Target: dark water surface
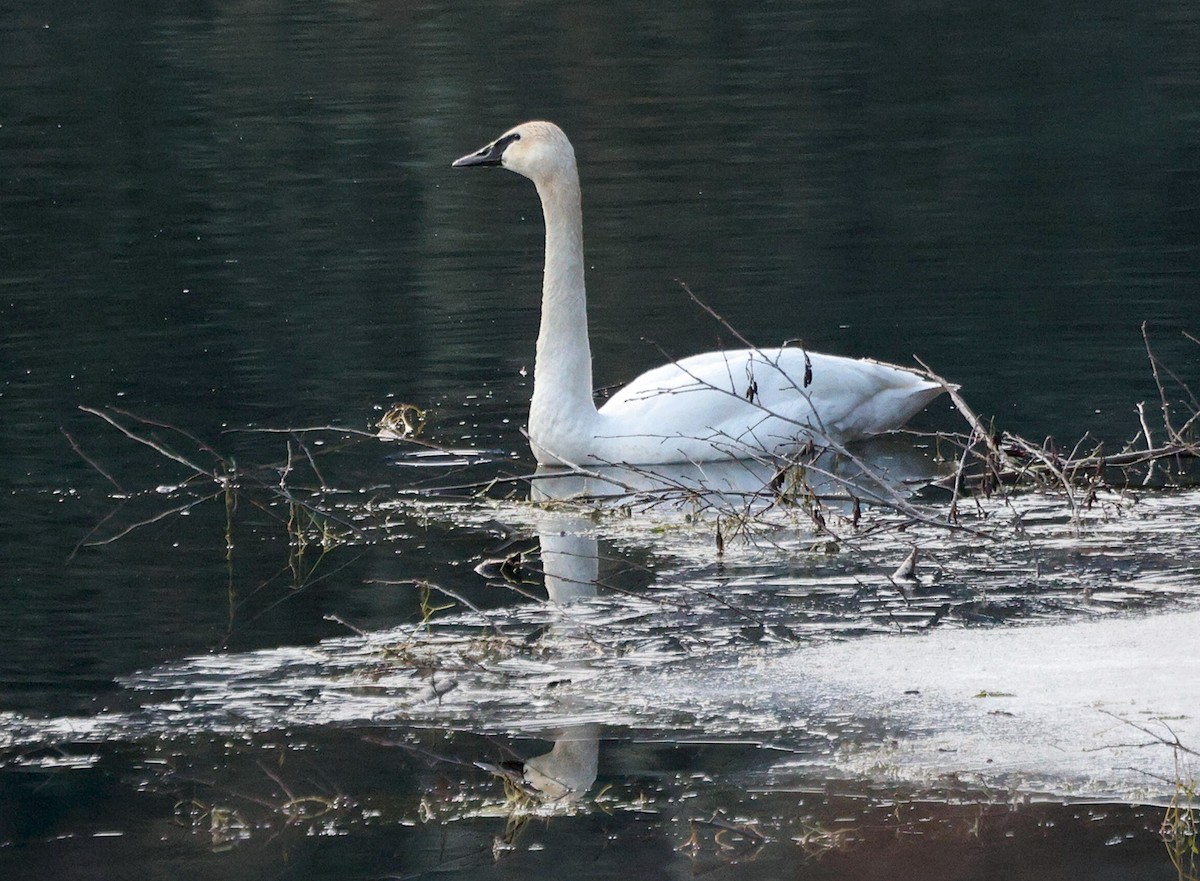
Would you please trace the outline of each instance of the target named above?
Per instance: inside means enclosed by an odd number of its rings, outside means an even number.
[[[595,382],[617,383],[673,355],[713,348],[722,332],[679,291],[679,278],[757,343],[798,337],[819,350],[907,363],[917,354],[1004,428],[1069,444],[1086,433],[1116,444],[1137,433],[1136,401],[1158,401],[1139,326],[1145,321],[1162,363],[1200,389],[1200,317],[1200,16],[1188,2],[1021,5],[974,3],[633,4],[231,3],[37,4],[0,1],[0,596],[0,762],[0,875],[7,877],[408,877],[441,870],[455,877],[663,877],[711,871],[715,877],[1167,878],[1174,872],[1157,836],[1158,808],[1018,804],[974,791],[926,802],[856,783],[777,773],[762,731],[719,743],[699,724],[600,727],[599,802],[513,828],[500,783],[471,762],[526,758],[549,748],[551,723],[475,717],[452,722],[327,725],[328,718],[161,723],[131,711],[138,673],[198,655],[308,646],[358,630],[410,629],[421,620],[419,592],[379,581],[434,580],[488,609],[511,607],[511,594],[486,588],[471,568],[500,543],[488,516],[400,511],[380,534],[290,564],[286,511],[218,498],[175,513],[186,470],[77,408],[114,406],[187,431],[246,467],[303,457],[296,441],[243,429],[336,425],[365,430],[396,401],[427,408],[431,440],[473,452],[472,481],[533,467],[522,436],[537,325],[542,226],[533,187],[507,173],[451,171],[449,162],[527,117],[557,120],[575,141],[583,178]],[[1067,580],[1036,591],[1015,575],[984,603],[974,598],[976,556],[914,615],[974,603],[964,623],[1168,605],[1196,587],[1195,540],[1132,530],[1129,555],[1091,558]],[[431,479],[459,480],[443,459],[435,475],[402,450],[328,434],[317,440],[323,486],[340,491],[346,517]],[[658,533],[603,543],[605,580],[640,597],[677,551]],[[878,619],[834,564],[813,576],[838,583],[802,623],[870,632]],[[739,570],[693,568],[687,578],[745,590],[813,573],[766,553]],[[89,719],[104,708],[130,721],[77,737],[18,734],[41,720]],[[767,843],[701,823],[762,821]],[[141,429],[210,464],[212,459],[168,428]],[[707,610],[735,645],[746,624]],[[315,791],[325,800],[288,815],[279,805]],[[920,425],[957,426],[943,402]],[[1184,581],[1164,600],[1159,578],[1177,570]]]

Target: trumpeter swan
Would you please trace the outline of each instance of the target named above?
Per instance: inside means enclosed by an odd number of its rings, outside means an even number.
[[[787,450],[808,441],[841,443],[897,429],[944,390],[942,386],[910,370],[878,362],[818,354],[795,347],[709,352],[671,363],[642,374],[616,393],[598,411],[593,400],[591,357],[587,326],[580,186],[573,146],[559,127],[543,120],[520,124],[481,149],[454,161],[453,166],[501,166],[533,180],[541,200],[545,224],[545,258],[541,313],[528,432],[535,459],[542,464],[657,463],[741,458]]]

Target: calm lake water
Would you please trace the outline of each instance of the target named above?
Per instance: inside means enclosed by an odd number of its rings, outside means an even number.
[[[856,718],[742,716],[722,702],[637,713],[637,693],[616,692],[600,704],[552,696],[586,671],[679,664],[693,676],[800,643],[889,631],[899,616],[966,627],[1185,606],[1200,585],[1193,502],[1148,491],[1139,517],[1081,544],[1052,500],[1029,503],[1043,534],[993,550],[931,531],[920,540],[943,574],[936,588],[914,597],[862,598],[862,573],[893,567],[909,546],[884,541],[819,557],[766,540],[716,559],[710,530],[663,529],[653,516],[547,525],[527,505],[430,499],[425,490],[532,471],[523,436],[539,307],[542,225],[533,187],[503,171],[451,171],[450,162],[528,117],[557,120],[574,139],[583,182],[595,382],[623,382],[664,358],[716,347],[723,331],[681,292],[678,279],[759,344],[797,338],[822,351],[908,363],[918,355],[1002,428],[1069,447],[1086,434],[1116,447],[1139,432],[1135,403],[1159,404],[1140,325],[1164,365],[1199,392],[1200,270],[1200,15],[1184,1],[998,7],[989,3],[603,4],[584,9],[546,3],[39,4],[15,0],[0,14],[0,535],[5,643],[0,655],[0,875],[7,877],[680,877],[1173,878],[1158,832],[1162,807],[1006,795],[951,781],[903,789],[787,764],[881,732]],[[586,532],[602,587],[581,624],[475,574],[479,561],[509,553],[507,539]],[[555,757],[593,777],[589,798],[530,817],[491,771],[555,747]],[[287,435],[246,430],[333,426],[367,430],[398,401],[427,410],[426,439],[463,453],[420,458],[414,448],[329,431]],[[299,554],[275,486],[290,460],[295,486],[321,486],[338,546]],[[205,464],[240,468],[246,492],[228,497],[79,407],[104,408],[143,437]],[[916,421],[924,429],[961,427],[944,400]],[[423,697],[389,677],[436,669]],[[493,626],[517,635],[520,652],[496,647]],[[917,444],[915,469],[936,472],[929,445]],[[411,580],[447,588],[425,597]]]

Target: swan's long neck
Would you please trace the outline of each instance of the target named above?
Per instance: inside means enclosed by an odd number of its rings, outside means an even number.
[[[596,416],[592,392],[591,357],[587,325],[580,187],[577,173],[573,165],[536,183],[544,214],[546,242],[540,329],[537,344],[533,397],[530,416],[531,433],[537,426],[580,424]]]

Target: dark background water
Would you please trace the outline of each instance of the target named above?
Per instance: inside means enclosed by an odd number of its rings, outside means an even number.
[[[279,560],[240,559],[235,585],[226,572],[223,512],[201,509],[100,549],[72,550],[112,507],[110,483],[73,452],[66,432],[127,489],[177,481],[178,471],[76,408],[115,404],[249,456],[278,456],[283,442],[221,433],[230,428],[337,424],[364,428],[395,400],[430,407],[433,438],[529,463],[521,435],[537,320],[542,228],[529,183],[506,173],[451,171],[449,162],[527,117],[553,118],[574,138],[583,177],[596,382],[628,380],[670,353],[711,349],[719,330],[682,296],[679,278],[758,343],[799,337],[818,349],[908,363],[914,353],[961,386],[976,408],[1030,437],[1128,439],[1136,430],[1133,403],[1156,397],[1138,325],[1149,322],[1159,353],[1179,374],[1195,376],[1200,350],[1179,331],[1200,332],[1200,16],[1189,2],[1008,5],[968,2],[748,4],[356,3],[194,3],[0,3],[0,545],[3,549],[0,708],[37,714],[80,711],[109,701],[120,674],[196,651],[309,642],[338,631],[326,612],[375,628],[411,617],[412,596],[363,584],[364,577],[435,577],[465,554],[450,536],[362,551],[339,576],[293,596],[273,575]],[[385,449],[365,448],[345,468],[344,486],[405,485]]]

